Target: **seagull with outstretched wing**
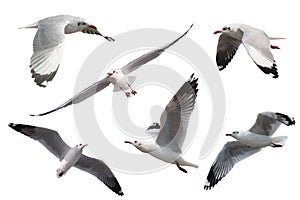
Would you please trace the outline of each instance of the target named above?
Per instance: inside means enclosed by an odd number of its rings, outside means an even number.
[[[288,126],[295,124],[295,120],[286,115],[281,113],[268,112],[265,112],[258,114],[257,119],[255,123],[250,130],[246,131],[235,131],[230,134],[226,134],[226,136],[231,136],[237,140],[226,143],[221,151],[212,165],[208,174],[204,189],[208,190],[215,186],[221,179],[225,177],[234,166],[238,162],[258,152],[263,148],[268,146],[275,147],[282,147],[284,144],[287,138],[286,136],[282,136],[272,137],[281,124]]]
[[[83,155],[82,152],[83,148],[88,145],[79,144],[74,147],[70,147],[64,142],[60,136],[57,131],[45,128],[28,125],[10,123],[9,126],[16,131],[21,133],[39,142],[43,145],[53,154],[61,161],[61,166],[57,170],[57,177],[61,177],[73,166],[79,169],[87,172],[95,176],[114,192],[119,195],[123,195],[121,188],[116,178],[110,169],[103,161]]]
[[[53,79],[56,74],[61,62],[64,44],[65,34],[69,34],[77,32],[83,32],[83,33],[100,35],[109,41],[114,41],[114,39],[110,37],[102,35],[97,29],[94,25],[87,23],[85,19],[78,17],[67,15],[59,15],[57,16],[49,17],[27,26],[21,28],[36,28],[38,29],[34,38],[33,43],[33,54],[31,58],[30,66],[32,77],[37,85],[42,87],[46,87],[48,83]]]

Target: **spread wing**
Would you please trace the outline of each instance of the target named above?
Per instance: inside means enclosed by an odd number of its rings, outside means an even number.
[[[232,141],[234,142],[227,142],[219,154],[211,167],[205,184],[204,189],[208,190],[215,186],[221,179],[227,175],[229,171],[233,168],[235,164],[244,159],[260,151],[262,149],[248,146],[237,141]]]
[[[74,166],[95,176],[114,192],[119,195],[123,195],[123,193],[119,184],[116,178],[110,169],[103,161],[93,158],[88,157],[84,155],[81,156],[81,157]]]
[[[189,81],[185,82],[183,85],[174,96],[168,104],[165,109],[161,116],[160,120],[161,128],[160,132],[156,140],[157,144],[163,146],[167,146],[176,152],[181,153],[181,148],[185,138],[190,117],[194,107],[197,95],[198,89],[197,90],[198,82],[197,84],[198,79],[193,78],[193,74]]]
[[[70,147],[65,143],[57,132],[53,130],[45,128],[27,125],[10,123],[9,126],[10,127],[16,131],[21,133],[33,139],[38,141],[43,145],[53,154],[60,160],[62,160],[66,153],[69,151]]]
[[[191,25],[189,29],[183,34],[175,40],[174,41],[159,48],[153,50],[132,61],[122,68],[122,72],[125,74],[127,74],[135,70],[141,66],[156,58],[161,55],[164,51],[173,45],[177,42],[188,33],[188,32],[192,27],[194,25]]]
[[[241,43],[241,40],[230,37],[228,34],[224,33],[222,33],[219,38],[217,49],[216,61],[219,68],[219,70],[223,70],[227,66],[234,56],[239,47]]]
[[[57,107],[47,112],[41,114],[33,115],[30,116],[43,116],[49,114],[58,110],[66,107],[70,105],[79,103],[83,101],[93,95],[97,93],[107,87],[110,83],[107,77],[97,82],[86,88],[80,92],[64,103]]]
[[[36,84],[42,87],[46,87],[47,83],[53,79],[59,67],[62,58],[64,38],[65,38],[64,33],[65,26],[68,24],[68,21],[61,19],[62,20],[48,21],[42,21],[38,23],[38,30],[34,38],[33,43],[33,54],[31,58],[30,67],[32,75]]]
[[[253,125],[249,131],[253,132],[254,133],[270,136],[272,136],[277,129],[278,129],[281,124],[284,124],[288,126],[293,125],[295,124],[295,120],[287,115],[280,113],[268,112],[264,112],[258,114],[255,124]]]

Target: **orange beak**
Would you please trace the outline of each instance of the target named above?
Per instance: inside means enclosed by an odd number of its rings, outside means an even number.
[[[213,34],[218,34],[223,32],[220,30],[215,31]]]

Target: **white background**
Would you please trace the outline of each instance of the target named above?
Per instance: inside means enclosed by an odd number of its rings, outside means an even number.
[[[204,183],[211,165],[218,153],[226,142],[234,139],[223,136],[227,133],[237,130],[250,128],[255,121],[257,113],[265,111],[282,112],[300,119],[298,104],[300,99],[297,93],[299,84],[298,49],[299,41],[298,10],[294,1],[244,1],[204,1],[148,1],[72,1],[68,2],[58,1],[11,1],[1,4],[1,90],[2,94],[1,107],[1,168],[0,173],[1,199],[55,199],[64,197],[70,199],[141,199],[170,198],[216,199],[223,198],[240,199],[240,194],[245,199],[264,198],[281,199],[297,195],[299,175],[298,149],[299,133],[297,126],[280,128],[276,135],[289,135],[285,148],[266,148],[259,153],[237,164],[229,174],[210,191],[203,190]],[[200,44],[214,62],[218,37],[211,33],[229,23],[245,23],[262,29],[271,36],[288,38],[281,41],[273,41],[272,44],[281,46],[281,50],[272,50],[278,65],[279,78],[275,80],[261,72],[250,59],[242,45],[228,68],[220,73],[226,93],[226,119],[222,135],[216,146],[209,156],[202,160],[197,160],[205,134],[203,130],[197,130],[202,133],[195,141],[192,147],[185,156],[188,160],[199,164],[199,169],[187,168],[188,173],[184,174],[173,165],[161,171],[149,174],[133,175],[113,170],[125,193],[125,197],[118,197],[95,178],[77,169],[72,169],[61,179],[56,179],[55,172],[59,162],[41,145],[15,132],[7,127],[8,122],[22,123],[42,126],[58,130],[66,142],[72,146],[80,142],[74,123],[72,107],[60,111],[52,115],[38,118],[29,117],[28,113],[39,113],[59,104],[72,96],[77,75],[84,60],[104,39],[80,33],[67,35],[63,59],[57,75],[47,88],[39,88],[34,84],[29,71],[29,60],[32,53],[32,41],[36,30],[20,30],[16,28],[30,24],[40,19],[59,14],[67,14],[83,17],[96,26],[105,35],[113,36],[123,32],[141,28],[158,28],[169,29],[181,33],[192,23],[196,24],[187,36]],[[131,109],[130,114],[137,123],[150,124],[147,117],[144,122],[137,121],[145,116],[141,110],[148,114],[150,105],[144,106],[137,105],[139,113]],[[122,143],[127,136],[121,136],[117,144],[124,145],[122,149],[128,148],[128,152],[139,153],[133,148]],[[172,95],[166,91],[161,99],[161,106],[165,106]],[[101,99],[111,95],[112,87],[96,95]],[[198,108],[204,107],[199,99],[206,98],[200,91],[198,98]],[[138,98],[146,98],[149,92],[145,89]],[[190,72],[182,75],[188,77]],[[131,60],[124,60],[124,64]],[[163,54],[159,59],[163,60]]]

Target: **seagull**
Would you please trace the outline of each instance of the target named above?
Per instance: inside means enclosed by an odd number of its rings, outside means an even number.
[[[295,120],[286,115],[281,113],[268,112],[264,112],[258,114],[255,124],[247,131],[235,131],[230,134],[226,134],[226,136],[231,136],[237,140],[226,143],[214,162],[209,172],[204,188],[206,190],[210,189],[216,185],[222,178],[226,176],[236,163],[258,152],[263,148],[269,146],[274,147],[282,147],[288,137],[286,136],[271,137],[279,127],[282,124],[289,126],[295,124]]]
[[[161,115],[160,120],[161,127],[158,123],[154,123],[146,130],[156,129],[159,127],[160,129],[157,133],[156,137],[149,140],[143,142],[139,141],[125,141],[125,143],[131,144],[139,150],[145,153],[148,153],[154,157],[159,159],[168,163],[176,164],[179,170],[180,170],[186,173],[188,172],[180,166],[189,166],[193,167],[198,168],[198,166],[192,163],[185,161],[182,157],[182,150],[181,150],[186,134],[191,113],[192,113],[197,95],[198,89],[197,90],[198,82],[197,84],[198,79],[193,78],[194,73],[188,81],[184,83],[168,104]]]
[[[119,195],[123,195],[120,185],[108,166],[104,162],[100,160],[83,155],[82,152],[83,148],[87,146],[87,144],[79,144],[74,147],[70,147],[64,142],[60,136],[57,131],[45,128],[28,125],[10,123],[9,126],[16,131],[21,133],[33,139],[39,141],[43,145],[53,154],[61,161],[61,166],[57,170],[57,178],[61,177],[73,166],[79,169],[87,172],[95,176],[114,192]]]
[[[135,95],[137,92],[132,89],[131,85],[136,77],[132,76],[127,76],[128,74],[137,69],[141,66],[156,58],[162,54],[165,50],[173,45],[188,33],[188,31],[193,27],[193,23],[186,32],[172,42],[151,51],[128,63],[128,64],[121,68],[117,69],[112,69],[108,72],[106,77],[99,81],[86,88],[61,105],[47,112],[40,114],[30,116],[41,116],[46,115],[68,106],[74,104],[80,103],[94,94],[99,92],[108,86],[109,86],[111,82],[114,86],[114,92],[123,91],[128,98],[131,94]]]
[[[272,74],[274,78],[278,78],[277,66],[275,62],[274,58],[271,52],[270,48],[275,49],[281,49],[277,46],[271,45],[269,40],[286,39],[278,37],[269,37],[265,32],[261,30],[247,25],[241,24],[232,24],[224,26],[221,30],[214,31],[214,34],[222,33],[219,38],[217,49],[216,61],[220,71],[226,68],[228,64],[234,56],[240,44],[242,43],[246,49],[249,55],[257,66],[266,74]]]
[[[114,39],[110,37],[102,35],[97,29],[94,25],[87,23],[85,19],[78,17],[67,15],[59,15],[46,18],[27,26],[20,28],[36,28],[38,29],[33,41],[33,54],[31,58],[30,66],[32,77],[37,85],[41,87],[46,87],[48,82],[52,80],[56,74],[60,64],[62,57],[64,42],[65,34],[69,34],[77,32],[83,32],[83,33],[100,35],[109,41],[114,41]]]

